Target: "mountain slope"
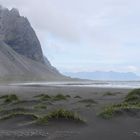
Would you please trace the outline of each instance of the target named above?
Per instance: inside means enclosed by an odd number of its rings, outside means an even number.
[[[0,11],[0,39],[4,41],[6,43],[14,50],[18,53],[36,61],[42,62],[43,63],[44,61],[43,54],[42,52],[40,43],[36,35],[27,18],[20,16],[19,11],[15,9],[9,10],[6,8],[2,8],[1,6]]]
[[[41,63],[37,62],[27,58],[26,57],[21,55],[17,53],[13,50],[7,44],[2,41],[0,41],[0,79],[3,80],[19,80],[17,81],[24,80],[49,80],[47,81],[54,80],[61,80],[66,78],[60,74],[56,73],[45,65]]]

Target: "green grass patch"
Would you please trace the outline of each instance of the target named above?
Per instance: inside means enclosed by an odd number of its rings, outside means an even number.
[[[95,100],[91,99],[85,99],[78,101],[81,103],[93,104],[97,104],[97,102]]]
[[[0,112],[1,113],[6,114],[19,112],[23,112],[28,111],[28,109],[20,107],[16,107],[18,108],[8,109],[2,109]]]
[[[67,96],[61,94],[57,94],[57,95],[53,97],[53,101],[54,101],[67,100]]]
[[[52,97],[46,94],[41,94],[33,97],[38,98],[42,101],[47,101],[51,99]]]
[[[66,95],[67,98],[71,98],[71,96],[70,95]]]
[[[40,109],[38,110],[43,109],[43,110],[47,109],[47,106],[44,104],[41,103],[36,105],[35,104],[34,109]]]
[[[51,120],[58,119],[56,120],[61,119],[71,120],[79,122],[86,122],[82,119],[81,118],[77,113],[63,109],[59,109],[54,111],[53,111],[48,114],[47,115],[42,117],[39,119],[38,118],[38,123],[43,124],[47,124],[49,120]]]
[[[115,96],[115,94],[110,92],[106,92],[103,96]]]
[[[79,95],[75,96],[74,98],[81,99],[81,96],[77,96]]]
[[[0,99],[3,99],[4,101],[4,103],[9,103],[18,102],[19,101],[19,97],[18,99],[17,95],[13,94],[8,94],[10,95],[5,95],[0,97]]]
[[[130,104],[136,104],[140,103],[140,89],[134,89],[136,90],[132,90],[125,98],[124,102],[126,102]]]
[[[0,116],[0,120],[5,120],[15,118],[19,116],[23,116],[21,117],[25,116],[23,117],[29,117],[34,120],[36,120],[40,117],[38,116],[37,115],[33,113],[21,112],[12,112],[14,113],[10,113],[1,117]]]
[[[107,119],[111,119],[111,118],[124,113],[125,112],[135,112],[136,115],[140,110],[140,89],[137,89],[133,90],[130,92],[128,94],[125,98],[123,102],[119,104],[115,104],[107,106],[102,110],[103,111],[99,113],[99,117],[100,116],[103,118]]]
[[[122,104],[118,104],[110,105],[106,106],[102,111],[102,113],[101,111],[98,115],[103,118],[106,119],[110,119],[114,117],[119,116],[119,115],[124,113],[125,112],[131,112],[135,110],[137,111],[140,110],[140,104],[133,105],[126,103],[120,103]]]
[[[72,96],[68,95],[58,94],[54,96],[50,96],[46,94],[41,94],[33,97],[38,98],[42,101],[54,101],[67,100],[67,98],[70,98]]]

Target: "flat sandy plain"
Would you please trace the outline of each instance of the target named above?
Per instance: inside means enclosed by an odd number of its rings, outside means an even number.
[[[61,100],[46,102],[42,103],[46,105],[46,110],[45,108],[36,112],[46,114],[50,111],[57,109],[66,109],[78,113],[85,122],[86,123],[78,123],[72,120],[58,119],[49,121],[48,123],[44,125],[31,122],[31,118],[24,116],[19,116],[4,120],[0,120],[0,140],[140,140],[140,115],[126,114],[121,115],[108,120],[102,118],[97,115],[102,109],[104,106],[109,105],[113,103],[120,103],[128,93],[132,89],[98,88],[92,87],[88,87],[54,86],[41,86],[37,85],[23,86],[16,86],[0,85],[0,96],[10,94],[16,94],[20,100],[24,101],[13,105],[12,103],[8,104],[3,104],[2,100],[0,101],[1,105],[1,110],[7,109],[7,112],[14,108],[26,108],[30,112],[35,112],[35,106],[41,102],[35,96],[42,94],[46,94],[50,96],[56,96],[57,94],[70,95],[66,100]],[[4,112],[2,111],[0,113],[1,117]],[[94,99],[95,103],[90,101]],[[86,102],[82,101],[86,99]]]

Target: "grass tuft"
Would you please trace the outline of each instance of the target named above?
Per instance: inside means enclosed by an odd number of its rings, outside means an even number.
[[[4,99],[4,103],[11,103],[19,101],[19,98],[16,96],[18,95],[12,94],[8,95],[5,95],[0,97],[0,99]]]
[[[67,100],[67,96],[61,94],[57,94],[57,95],[53,97],[53,101],[54,101]]]
[[[131,105],[126,103],[122,103],[120,104],[116,104],[108,106],[105,107],[101,113],[99,113],[99,117],[100,116],[105,119],[110,119],[124,113],[124,112],[128,112],[126,113],[131,112],[134,110],[138,111],[139,109],[140,111],[140,104],[135,105]]]
[[[14,113],[10,113],[1,117],[0,120],[5,120],[15,118],[19,116],[31,117],[31,119],[36,120],[39,118],[36,114],[24,112],[12,112]]]
[[[38,123],[43,124],[47,124],[49,120],[56,119],[62,119],[71,120],[79,122],[86,122],[82,119],[81,118],[78,114],[77,114],[71,111],[70,111],[63,109],[60,109],[53,111],[49,113],[49,114],[45,116],[40,118],[39,120],[38,118]]]
[[[71,96],[70,95],[66,95],[67,98],[71,98]]]
[[[115,94],[110,92],[106,92],[103,96],[115,96]]]
[[[51,96],[50,96],[46,94],[41,94],[33,97],[38,98],[40,98],[41,101],[47,101],[51,99]]]
[[[43,109],[43,110],[47,109],[47,106],[44,104],[41,103],[34,106],[35,109]]]
[[[73,98],[76,98],[81,99],[81,96],[78,96],[78,95]]]
[[[92,99],[85,99],[81,100],[78,102],[83,103],[94,104],[98,103],[94,100]]]
[[[133,90],[129,93],[128,94],[125,98],[123,102],[119,104],[109,105],[111,106],[106,106],[99,115],[100,116],[103,118],[107,119],[111,119],[111,118],[116,116],[125,112],[131,112],[136,111],[135,114],[140,111],[140,89],[136,89],[134,90]]]
[[[136,104],[140,103],[140,89],[137,89],[133,90],[126,96],[124,101],[131,104]]]

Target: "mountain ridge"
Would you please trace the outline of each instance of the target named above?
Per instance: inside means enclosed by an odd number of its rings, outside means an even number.
[[[128,72],[122,72],[108,71],[109,72],[101,71],[96,71],[92,72],[79,72],[73,73],[75,72],[71,73],[73,72],[65,72],[64,74],[73,78],[89,79],[92,80],[140,80],[140,77],[135,74],[136,73]]]

